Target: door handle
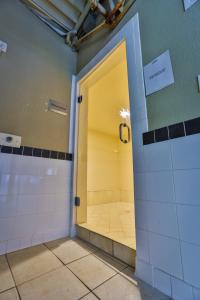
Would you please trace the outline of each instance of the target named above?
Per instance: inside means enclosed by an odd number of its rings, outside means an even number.
[[[119,126],[119,135],[121,142],[125,143],[125,144],[129,142],[130,142],[130,130],[129,126],[125,123],[121,123]],[[127,139],[123,138],[123,128],[126,128],[127,130]]]

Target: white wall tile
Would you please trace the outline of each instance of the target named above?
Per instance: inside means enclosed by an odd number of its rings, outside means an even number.
[[[31,245],[37,245],[43,243],[44,239],[44,234],[42,233],[36,233],[34,234],[33,234],[31,242]]]
[[[15,219],[15,217],[11,217],[9,218],[0,218],[0,241],[4,241],[14,238]]]
[[[200,183],[199,185],[200,179],[200,170],[196,169],[193,169],[189,170],[185,170],[175,171],[174,174],[175,191],[176,197],[176,201],[179,203],[183,203],[200,205],[200,196],[199,198],[200,190]]]
[[[168,140],[167,142],[157,143],[144,146],[145,165],[145,169],[148,173],[148,171],[154,171],[171,170],[172,168],[171,150],[170,143]]]
[[[178,228],[177,219],[176,206],[172,204],[146,201],[145,204],[146,213],[147,219],[147,229],[150,231],[171,237],[178,238]]]
[[[11,155],[6,154],[2,153],[0,153],[0,172],[1,176],[3,174],[11,174],[13,167],[13,156]]]
[[[49,240],[65,236],[69,233],[69,225],[71,181],[72,162],[66,161],[16,155],[6,154],[0,153],[0,242],[0,252],[12,251],[17,249],[26,247],[43,242]]]
[[[19,239],[11,239],[13,240],[8,240],[7,242],[6,251],[7,253],[15,251],[19,249],[20,249],[21,244],[21,240]]]
[[[22,238],[19,240],[21,240],[20,247],[22,249],[29,247],[32,245],[32,236],[28,237]]]
[[[193,289],[194,300],[200,300],[200,289],[194,288]]]
[[[145,170],[145,162],[144,149],[143,145],[142,147],[139,147],[133,144],[133,159],[134,163],[133,165],[134,171],[134,175],[135,173],[144,172]]]
[[[135,202],[135,212],[136,212],[135,214],[136,228],[139,229],[147,230],[148,226],[147,225],[147,221],[146,204],[148,202],[137,200]]]
[[[194,243],[199,245],[200,247],[200,233],[199,235],[200,227],[200,207],[196,206],[182,205],[178,205],[178,216],[180,231],[180,238],[184,241]]]
[[[149,243],[148,232],[146,231],[137,229],[136,231],[136,235],[137,253],[137,257],[142,260],[149,263]]]
[[[183,263],[184,281],[196,287],[200,288],[200,247],[195,245],[183,242],[181,244],[182,259]]]
[[[12,175],[13,174],[1,174],[0,177],[0,195],[13,195],[17,194],[18,190],[18,184],[17,177]]]
[[[149,233],[150,256],[150,263],[155,267],[179,278],[182,279],[183,276],[182,271],[181,257],[179,241],[175,239],[162,236],[151,233]]]
[[[134,193],[135,199],[140,200],[145,200],[146,196],[145,182],[145,178],[146,174],[144,173],[135,173],[134,178]]]
[[[200,135],[196,133],[196,135],[189,136],[182,138],[176,139],[171,142],[172,146],[172,151],[173,163],[174,169],[183,169],[200,168],[200,155],[199,157],[200,149]]]
[[[32,237],[32,235],[36,232],[37,232],[38,221],[37,214],[32,215],[28,214],[26,215],[20,215],[20,216],[16,218],[14,230],[14,236],[15,238]]]
[[[21,215],[30,214],[36,214],[38,209],[38,196],[32,195],[19,195],[15,198],[17,198],[17,214]]]
[[[193,300],[193,294],[192,287],[184,282],[180,280],[173,277],[171,278],[172,286],[172,298],[175,300]]]
[[[156,269],[155,268],[153,273],[154,279],[154,286],[165,294],[171,297],[172,292],[171,283],[171,279],[169,274],[163,272],[163,271]]]
[[[17,205],[17,196],[13,195],[0,195],[0,218],[3,218],[12,217],[16,215]]]
[[[1,241],[0,244],[0,255],[2,255],[6,253],[6,246],[7,242],[5,241]]]
[[[175,201],[173,183],[173,175],[171,171],[161,171],[159,172],[149,172],[145,174],[145,200],[157,201],[162,202],[173,202]]]
[[[153,284],[152,271],[152,266],[149,264],[143,261],[136,257],[136,276],[141,279],[150,284],[151,285]]]
[[[46,194],[37,196],[38,213],[40,214],[45,213],[55,212],[56,208],[56,203],[57,195],[55,194],[51,195],[44,195]]]

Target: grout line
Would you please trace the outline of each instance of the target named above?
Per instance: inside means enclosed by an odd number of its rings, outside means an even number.
[[[70,270],[68,266],[65,266],[81,281],[90,291],[91,292],[98,288],[98,287],[102,285],[117,275],[119,274],[117,273],[115,274],[109,278],[104,281],[100,284],[94,288],[92,289],[77,276],[79,275],[75,274],[71,269]],[[96,294],[95,295],[96,297]]]
[[[92,289],[83,281],[77,276],[79,275],[77,275],[70,269],[69,268],[66,264],[66,268],[80,281],[91,293],[92,291]],[[83,297],[87,295],[89,294],[84,295]]]
[[[16,285],[16,289],[20,300],[22,300],[20,293],[17,286]]]
[[[63,266],[61,266],[57,267],[52,269],[53,270],[49,270],[49,271],[39,275],[23,282],[19,284],[17,284],[14,278],[14,276],[11,268],[9,262],[8,263],[8,265],[10,269],[11,273],[12,274],[16,289],[19,285],[20,286],[26,283],[34,280],[41,277],[54,271],[57,270]],[[37,245],[28,247],[29,248],[35,247],[36,246],[36,247],[44,244],[41,244]],[[25,250],[26,248],[22,249],[20,249],[16,251],[13,252],[15,252],[22,251],[20,250]],[[8,261],[7,255],[10,253],[6,253],[5,255],[7,260]]]
[[[2,293],[3,295],[3,293],[11,290],[16,288],[18,287],[15,286],[8,288],[4,290],[0,291],[0,297]]]
[[[157,203],[169,205],[176,205],[183,206],[196,207],[200,207],[200,204],[196,204],[184,203],[178,202],[175,200],[169,202],[167,201],[147,200],[148,199],[143,200],[145,199],[138,199],[138,197],[135,201],[139,203],[144,202],[153,203]],[[132,247],[131,249],[133,249]],[[173,175],[172,176],[173,178]]]
[[[71,262],[67,264],[64,264],[59,257],[58,257],[47,247],[48,246],[44,244],[47,248],[50,251],[60,260],[65,267],[69,270],[83,283],[91,292],[98,287],[115,276],[119,274],[121,273],[119,272],[121,272],[127,268],[128,268],[128,267],[127,263],[126,265],[121,271],[117,271],[113,268],[111,267],[106,263],[97,257],[93,255],[94,252],[82,257]],[[78,277],[78,275],[73,272],[68,266],[70,264],[74,262],[82,259],[88,256],[90,256],[90,255],[96,258],[100,261],[105,265],[111,269],[112,271],[116,272],[115,274],[93,289],[93,290]],[[104,254],[104,253],[102,250],[101,252]]]
[[[21,300],[21,296],[17,287],[17,283],[16,283],[14,275],[11,267],[8,259],[7,252],[5,255],[7,263],[11,273],[15,286],[16,290],[20,300]]]
[[[66,266],[81,259],[86,257],[92,255],[92,253],[90,253],[79,258],[73,260],[67,263],[64,263],[53,251],[49,248],[48,247],[48,246],[44,244],[44,245],[57,259],[65,266]]]
[[[91,292],[86,295],[78,299],[80,300],[85,299],[83,298],[91,294],[95,296],[97,299],[101,300],[97,295],[92,292]]]
[[[178,205],[176,204],[175,205],[176,217],[178,233],[178,238],[177,238],[180,249],[181,268],[183,279],[183,280],[185,279],[184,276],[183,261],[181,245],[181,240],[180,225],[178,215]],[[172,178],[173,190],[175,203],[176,203],[176,190],[175,184],[174,171],[172,173]],[[173,158],[172,144],[170,147],[170,153],[172,166],[172,170],[173,170],[174,164],[173,165],[174,157]],[[172,282],[171,284],[171,291],[172,289]]]
[[[114,277],[119,274],[126,269],[130,267],[127,264],[122,270],[118,271],[117,271],[112,268],[105,262],[92,254],[96,252],[94,252],[87,255],[81,258],[77,259],[78,260],[79,260],[90,255],[97,258],[100,261],[115,272],[115,274],[94,288],[93,290],[84,283],[70,268],[66,265],[48,248],[46,244],[42,244],[60,261],[61,261],[62,265],[68,269],[71,273],[73,273],[76,278],[78,278],[79,281],[93,294],[99,299],[99,298],[96,294],[92,293],[92,291],[105,283]],[[8,260],[7,253],[6,256],[6,261],[7,259],[8,266],[12,275],[15,286],[16,289],[20,299],[21,299],[20,292],[19,294],[18,286],[20,286],[26,283],[34,280],[41,277],[58,269],[61,268],[60,266],[45,273],[35,277],[31,279],[19,284],[19,285],[16,284],[12,270]],[[103,251],[101,250],[99,250],[101,253],[105,255]],[[89,294],[86,294],[86,295],[81,298],[83,298]],[[13,288],[14,288],[13,286],[12,288],[8,289],[9,290]],[[69,264],[73,262],[73,261],[69,263]],[[5,291],[2,292],[5,292],[6,290]]]

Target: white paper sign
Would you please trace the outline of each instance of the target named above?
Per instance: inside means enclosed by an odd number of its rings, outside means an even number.
[[[186,11],[188,8],[189,8],[199,0],[184,0],[184,5]]]
[[[174,77],[172,67],[169,50],[168,50],[155,59],[150,63],[144,67],[144,77],[145,81],[146,93],[147,96],[164,88],[174,83]]]

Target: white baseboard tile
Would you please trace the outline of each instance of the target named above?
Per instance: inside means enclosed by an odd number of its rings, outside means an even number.
[[[153,270],[154,283],[154,287],[170,297],[172,296],[171,278],[170,275],[160,270],[156,269]]]
[[[6,241],[2,241],[1,243],[0,241],[0,255],[2,255],[6,253]]]
[[[193,292],[194,300],[200,300],[200,289],[194,288],[193,287]]]
[[[173,277],[171,278],[172,288],[172,299],[177,300],[194,300],[193,295],[192,286],[191,286],[184,282],[180,280]]]
[[[136,257],[136,276],[140,279],[144,281],[153,286],[153,278],[152,265],[149,264],[141,260]]]

